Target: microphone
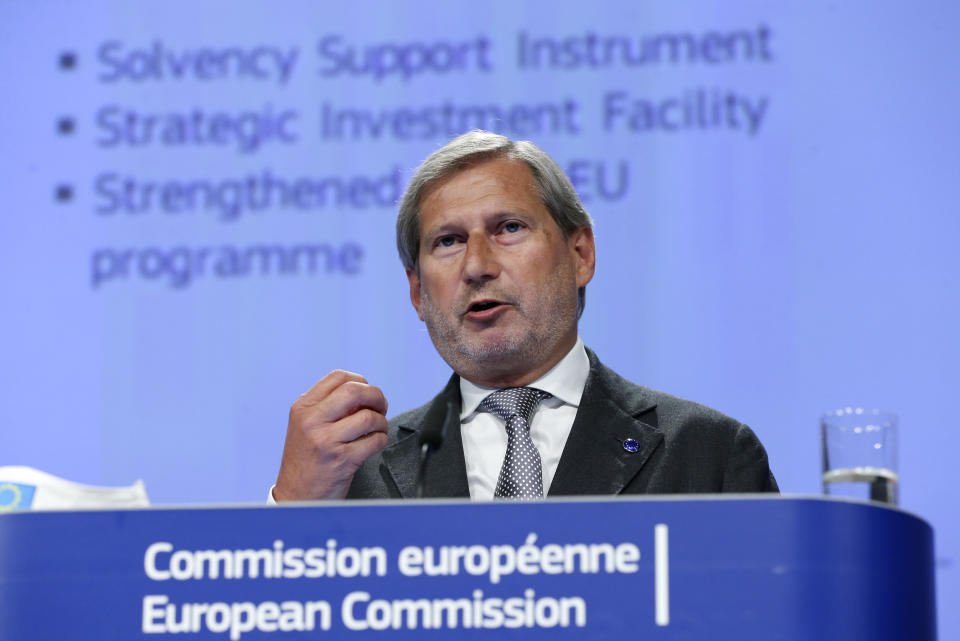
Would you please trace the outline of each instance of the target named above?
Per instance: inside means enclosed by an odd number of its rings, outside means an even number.
[[[425,475],[425,471],[430,454],[441,447],[446,429],[456,418],[453,400],[447,399],[445,414],[443,421],[435,420],[425,420],[426,427],[419,434],[418,443],[420,447],[420,457],[416,485],[416,498],[423,498]]]

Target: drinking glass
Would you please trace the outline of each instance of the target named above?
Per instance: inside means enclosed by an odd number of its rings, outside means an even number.
[[[898,502],[899,477],[897,470],[897,415],[888,411],[855,407],[847,407],[823,414],[820,423],[821,428],[823,471],[823,493],[829,496],[842,496],[882,502],[894,505]]]

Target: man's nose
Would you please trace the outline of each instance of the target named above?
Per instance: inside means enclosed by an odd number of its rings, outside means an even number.
[[[464,259],[463,276],[465,281],[471,283],[479,283],[497,278],[500,272],[501,267],[496,255],[495,249],[488,238],[479,236],[472,236],[467,239]]]

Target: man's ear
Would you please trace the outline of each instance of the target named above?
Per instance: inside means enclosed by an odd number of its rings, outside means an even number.
[[[573,257],[577,284],[578,288],[586,286],[592,279],[595,271],[595,243],[592,228],[588,226],[582,226],[573,231],[567,239],[569,248]]]
[[[423,316],[421,310],[421,285],[420,278],[413,269],[406,269],[406,274],[408,279],[410,290],[410,299],[420,319],[423,320]]]

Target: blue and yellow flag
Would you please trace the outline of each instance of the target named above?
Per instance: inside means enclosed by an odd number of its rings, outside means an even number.
[[[36,486],[18,483],[4,481],[0,480],[0,513],[9,511],[29,509],[33,500]]]

